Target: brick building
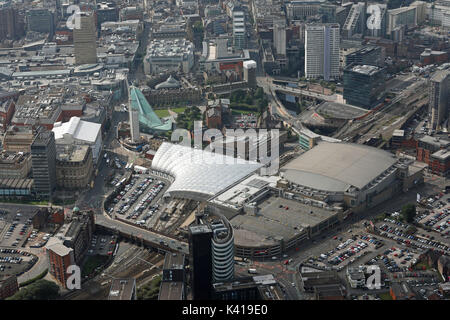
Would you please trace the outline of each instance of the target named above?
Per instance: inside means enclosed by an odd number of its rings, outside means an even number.
[[[437,137],[425,136],[419,140],[417,146],[417,160],[428,164],[431,171],[435,174],[443,176],[448,176],[450,172],[450,141],[445,139],[441,139]]]
[[[6,275],[4,276],[0,276],[0,300],[3,300],[13,295],[20,290],[18,285],[17,278],[15,275],[10,276]]]
[[[47,255],[49,264],[49,271],[57,280],[64,287],[66,287],[66,282],[69,275],[67,272],[67,268],[75,263],[74,256],[74,250],[71,248],[69,248],[60,243],[55,243],[46,246]]]

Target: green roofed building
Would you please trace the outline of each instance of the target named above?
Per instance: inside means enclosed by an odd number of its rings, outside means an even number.
[[[155,113],[145,97],[140,90],[135,87],[130,87],[130,109],[138,111],[139,115],[139,128],[141,132],[150,133],[159,133],[166,132],[172,130],[172,121],[169,119],[165,120],[161,120]]]

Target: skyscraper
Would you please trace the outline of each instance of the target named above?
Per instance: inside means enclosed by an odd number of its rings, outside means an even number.
[[[321,77],[326,80],[334,79],[339,77],[340,41],[339,24],[334,23],[332,24],[310,25],[306,26],[305,35],[305,73],[307,78],[319,78]]]
[[[77,65],[86,64],[93,64],[97,62],[96,37],[95,17],[92,13],[88,13],[82,12],[79,17],[80,24],[73,29],[73,35],[75,58],[75,62]]]
[[[54,133],[51,131],[42,131],[37,134],[31,146],[32,164],[32,174],[34,181],[34,189],[37,194],[44,198],[50,199],[56,185],[56,151]]]
[[[430,116],[429,127],[432,129],[439,129],[442,123],[447,119],[449,115],[450,97],[450,71],[446,70],[439,70],[433,74],[430,80],[429,91],[429,118]]]
[[[277,55],[281,55],[285,56],[286,54],[286,33],[285,22],[283,21],[278,21],[274,23],[273,36],[273,41],[275,49]]]
[[[247,45],[247,40],[245,24],[245,15],[244,11],[240,8],[236,6],[233,10],[232,15],[233,40],[233,45],[235,49],[246,49]]]
[[[212,232],[213,230],[212,249],[213,281],[215,282],[231,281],[234,277],[234,240],[233,229],[228,220],[225,218],[220,221],[211,224]]]
[[[191,277],[192,291],[194,300],[206,300],[211,299],[212,291],[212,240],[213,232],[210,226],[202,224],[190,226],[189,231],[189,245],[190,255]]]

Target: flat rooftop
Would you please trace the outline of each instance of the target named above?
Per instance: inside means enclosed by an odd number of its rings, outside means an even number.
[[[272,196],[258,205],[259,211],[257,215],[250,214],[238,215],[231,219],[230,222],[234,229],[235,244],[249,246],[253,245],[257,246],[272,245],[278,243],[281,238],[288,240],[301,233],[305,232],[305,228],[315,226],[335,215],[337,212],[314,206],[304,204],[297,201]]]
[[[294,183],[318,190],[325,190],[331,192],[343,192],[352,186],[361,189],[380,176],[393,166],[397,161],[394,155],[388,152],[372,147],[351,143],[339,143],[319,142],[318,145],[294,159],[281,168],[284,178]]]
[[[355,65],[350,68],[351,71],[363,74],[370,75],[372,75],[382,69],[380,68],[375,66],[369,65]]]

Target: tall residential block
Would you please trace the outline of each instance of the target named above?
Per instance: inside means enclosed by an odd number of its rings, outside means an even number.
[[[430,80],[429,89],[429,127],[432,129],[439,129],[442,124],[445,120],[449,118],[450,102],[450,71],[446,70],[439,70],[433,74]]]
[[[212,242],[213,232],[210,226],[202,224],[200,225],[194,225],[189,227],[189,245],[190,255],[191,277],[191,285],[194,300],[207,300],[211,299],[212,291],[212,276],[213,272],[212,267]]]
[[[86,64],[93,64],[97,62],[96,34],[95,20],[95,16],[90,13],[81,12],[80,15],[80,23],[79,28],[75,27],[73,31],[73,35],[75,58],[75,62],[77,65]]]
[[[332,23],[334,24],[310,25],[307,26],[305,32],[305,73],[307,78],[322,78],[328,81],[329,80],[339,78],[340,46],[340,28],[338,23]]]

